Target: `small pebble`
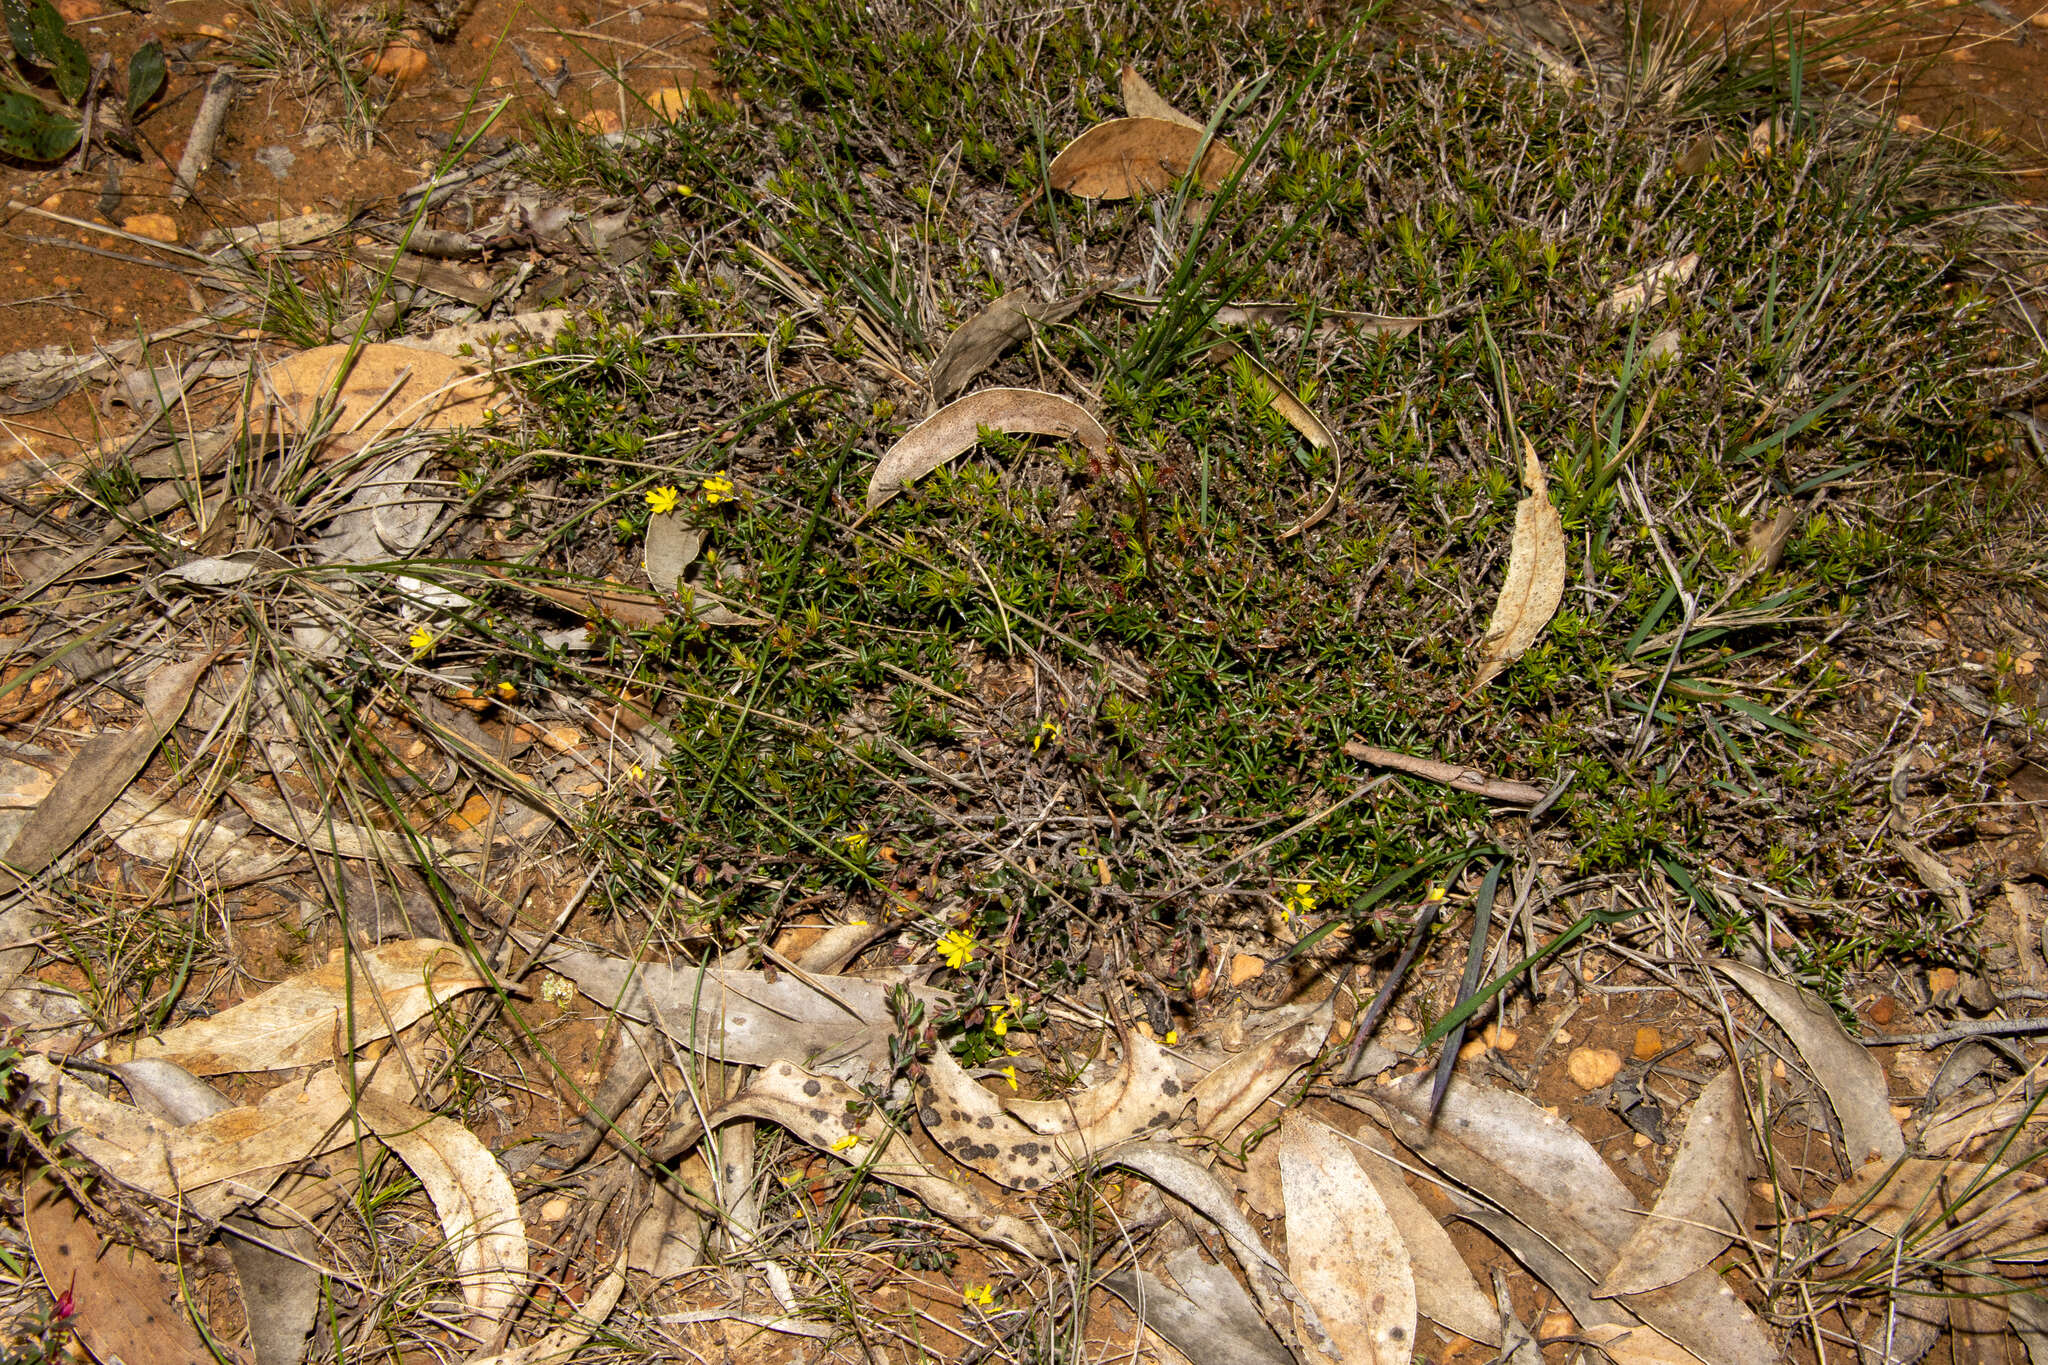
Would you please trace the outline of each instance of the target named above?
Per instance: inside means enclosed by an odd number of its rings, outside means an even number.
[[[168,214],[159,212],[134,215],[123,219],[122,228],[132,234],[161,242],[174,243],[179,241],[180,235],[176,221]]]
[[[1553,1339],[1575,1335],[1577,1331],[1577,1324],[1570,1313],[1562,1310],[1554,1310],[1545,1314],[1537,1323],[1536,1334],[1539,1339]]]
[[[1265,971],[1267,964],[1263,959],[1251,954],[1238,953],[1232,957],[1229,972],[1229,984],[1233,987],[1238,987],[1260,975]]]
[[[1665,1043],[1660,1030],[1652,1026],[1643,1026],[1635,1031],[1633,1050],[1634,1057],[1639,1060],[1649,1060],[1663,1051]]]
[[[1573,1050],[1568,1058],[1567,1068],[1572,1080],[1584,1091],[1596,1090],[1611,1083],[1619,1073],[1623,1062],[1618,1053],[1611,1049],[1582,1047]]]
[[[545,1201],[540,1210],[540,1219],[545,1222],[555,1222],[565,1217],[569,1211],[570,1205],[566,1198],[556,1197]]]

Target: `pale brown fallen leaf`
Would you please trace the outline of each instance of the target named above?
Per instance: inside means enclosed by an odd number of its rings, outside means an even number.
[[[1625,280],[1598,308],[1597,315],[1608,320],[1625,318],[1662,301],[1674,289],[1682,286],[1692,278],[1700,262],[1698,253],[1689,254],[1657,263]]]
[[[69,1294],[76,1310],[66,1323],[98,1361],[137,1365],[206,1365],[212,1358],[187,1317],[175,1282],[150,1258],[131,1247],[107,1242],[79,1209],[69,1192],[44,1170],[24,1183],[22,1217],[37,1264],[51,1296]]]
[[[1654,1329],[1645,1325],[1625,1326],[1599,1324],[1581,1327],[1579,1334],[1594,1342],[1618,1365],[1699,1365],[1698,1358]]]
[[[785,1061],[764,1066],[740,1093],[707,1117],[707,1127],[714,1129],[738,1116],[774,1122],[814,1148],[911,1194],[933,1211],[978,1240],[1002,1244],[1047,1262],[1061,1259],[1050,1228],[995,1209],[964,1184],[937,1174],[920,1156],[905,1135],[889,1128],[876,1108],[857,1091],[833,1077],[809,1073]]]
[[[448,1119],[430,1114],[367,1085],[356,1093],[356,1111],[362,1123],[401,1159],[426,1190],[440,1220],[446,1242],[460,1273],[461,1290],[477,1324],[491,1329],[518,1304],[525,1291],[528,1263],[525,1227],[510,1180],[493,1155],[472,1132]]]
[[[1535,805],[1546,793],[1541,787],[1495,776],[1480,769],[1399,753],[1353,740],[1343,746],[1346,755],[1374,765],[1413,775],[1493,800],[1522,805]]]
[[[463,858],[448,841],[416,832],[410,839],[399,833],[349,822],[278,798],[249,783],[231,783],[227,794],[252,820],[275,835],[314,851],[350,859],[415,863],[423,856],[442,858]]]
[[[1496,1241],[1507,1248],[1517,1261],[1556,1295],[1574,1321],[1582,1326],[1605,1325],[1636,1326],[1640,1320],[1611,1301],[1594,1298],[1595,1281],[1540,1234],[1509,1215],[1486,1209],[1470,1209],[1459,1216],[1485,1230]]]
[[[1293,1075],[1318,1057],[1334,1023],[1337,992],[1333,992],[1317,1008],[1299,1021],[1277,1025],[1258,1036],[1242,1051],[1232,1055],[1195,1082],[1192,1091],[1197,1126],[1203,1134],[1219,1142],[1228,1140]]]
[[[562,1365],[588,1342],[611,1314],[622,1296],[627,1280],[626,1253],[622,1250],[602,1280],[589,1293],[570,1318],[539,1339],[527,1345],[470,1361],[466,1365]]]
[[[578,989],[602,1006],[660,1029],[681,1046],[722,1061],[760,1066],[796,1059],[813,1068],[885,1065],[894,1025],[888,1001],[892,984],[860,977],[785,971],[773,975],[746,970],[639,963],[611,955],[558,947],[547,949],[541,963],[576,983]],[[951,1007],[951,993],[913,985],[909,989],[934,1015]]]
[[[1154,1140],[1128,1142],[1100,1155],[1100,1166],[1120,1165],[1139,1173],[1201,1214],[1220,1230],[1225,1242],[1245,1272],[1253,1294],[1270,1327],[1290,1346],[1302,1341],[1329,1356],[1338,1354],[1312,1303],[1307,1300],[1237,1206],[1228,1187],[1190,1153],[1169,1141]]]
[[[1383,1141],[1368,1132],[1360,1136],[1361,1149],[1354,1153],[1399,1231],[1409,1254],[1419,1313],[1460,1336],[1497,1346],[1501,1345],[1501,1327],[1497,1309],[1481,1288],[1446,1230],[1409,1187],[1401,1170],[1378,1145]]]
[[[1029,336],[1035,327],[1055,324],[1074,314],[1094,296],[1092,291],[1042,302],[1029,286],[1010,290],[971,317],[954,332],[931,367],[929,380],[935,399],[942,404],[949,401],[1008,349]]]
[[[1830,1009],[1801,990],[1744,963],[1723,959],[1712,964],[1742,987],[1785,1032],[1819,1081],[1841,1126],[1851,1169],[1858,1169],[1873,1156],[1888,1163],[1905,1154],[1905,1143],[1898,1119],[1894,1117],[1883,1067],[1867,1050],[1848,1036]]]
[[[1277,1141],[1284,1202],[1289,1276],[1315,1311],[1343,1361],[1353,1365],[1406,1365],[1416,1346],[1416,1285],[1406,1246],[1387,1209],[1346,1141],[1326,1125],[1291,1110],[1283,1119]]]
[[[316,420],[327,424],[319,446],[323,459],[336,459],[384,438],[418,430],[481,426],[487,421],[494,391],[491,381],[454,356],[395,343],[372,343],[356,348],[341,342],[296,353],[265,368],[258,397],[271,399],[268,408],[296,437],[311,435]],[[354,363],[342,372],[354,348]],[[261,420],[252,414],[252,427]]]
[[[1711,1263],[1740,1230],[1748,1196],[1746,1185],[1750,1169],[1750,1136],[1739,1076],[1731,1067],[1710,1081],[1696,1100],[1677,1153],[1654,1208],[1624,1246],[1620,1256],[1601,1282],[1601,1295],[1640,1293],[1672,1284]]]
[[[1109,437],[1099,423],[1077,404],[1058,395],[1034,389],[996,388],[981,390],[954,401],[910,429],[884,453],[871,476],[865,504],[871,513],[910,483],[973,448],[983,427],[1010,433],[1032,433],[1077,440],[1099,458],[1107,454]]]
[[[1546,474],[1532,444],[1524,437],[1525,456],[1523,477],[1528,492],[1518,503],[1508,566],[1491,620],[1478,648],[1479,669],[1472,688],[1483,687],[1534,644],[1562,601],[1566,572],[1566,550],[1560,517],[1549,498]]]
[[[1122,1052],[1117,1068],[1107,1080],[1053,1100],[1037,1100],[1007,1095],[1002,1097],[1003,1107],[1035,1132],[1045,1136],[1097,1134],[1119,1111],[1150,1099],[1165,1104],[1182,1078],[1180,1066],[1157,1042],[1134,1029],[1124,1029],[1117,1034]]]
[[[217,1014],[110,1051],[113,1061],[152,1058],[170,1062],[201,1076],[290,1069],[326,1061],[413,1024],[453,997],[487,985],[461,948],[436,939],[395,940],[361,952],[358,961],[337,960],[287,980]]]
[[[1131,117],[1159,119],[1198,131],[1204,126],[1201,122],[1185,114],[1165,100],[1149,82],[1134,66],[1127,64],[1120,69],[1120,91],[1126,114]]]
[[[2035,1262],[2048,1253],[2048,1180],[2029,1169],[1910,1156],[1895,1163],[1871,1162],[1835,1189],[1812,1217],[1842,1220],[1854,1229],[1836,1242],[1826,1260],[1843,1265],[1907,1239],[1914,1257],[1940,1256],[1966,1247],[1975,1258]]]
[[[1188,173],[1198,153],[1202,156],[1197,178],[1205,191],[1217,189],[1242,163],[1236,153],[1218,139],[1202,150],[1204,129],[1160,118],[1128,117],[1095,124],[1063,148],[1047,169],[1047,181],[1054,188],[1084,198],[1113,200],[1160,192]]]
[[[675,592],[684,572],[699,556],[703,539],[703,530],[674,511],[649,517],[643,548],[643,566],[653,587],[664,593]]]

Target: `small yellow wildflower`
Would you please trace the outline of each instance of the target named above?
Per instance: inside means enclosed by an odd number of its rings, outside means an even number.
[[[704,504],[711,507],[734,499],[736,486],[731,478],[722,472],[702,480],[700,490]]]
[[[518,695],[518,689],[516,684],[508,680],[501,680],[495,686],[495,692],[499,699],[505,701],[511,701],[516,699]]]
[[[859,1141],[857,1136],[849,1133],[834,1141],[831,1145],[831,1150],[836,1153],[843,1153],[854,1147]]]
[[[866,825],[862,824],[840,838],[842,845],[852,854],[857,856],[865,851],[869,843],[870,835]]]
[[[1018,1089],[1018,1083],[1015,1065],[1009,1065],[1000,1069],[1000,1073],[1008,1083],[1010,1089],[1014,1091]]]
[[[986,1309],[993,1304],[993,1284],[977,1285],[970,1285],[963,1291],[963,1300],[968,1305]]]
[[[1005,1037],[1009,1029],[1010,1016],[1007,1007],[999,1004],[994,1007],[988,1019],[987,1028],[988,1033],[997,1038]]]
[[[632,764],[629,769],[629,775],[636,781],[645,780],[646,774],[645,770],[640,764]]]
[[[665,515],[674,511],[679,504],[681,496],[679,488],[671,485],[662,485],[646,493],[645,500],[650,511],[657,515]]]
[[[958,970],[974,959],[978,943],[972,934],[962,930],[949,930],[936,941],[937,951],[948,967]]]
[[[847,920],[848,927],[869,927],[869,921],[863,918]]]
[[[425,653],[435,644],[435,636],[423,625],[415,626],[408,639],[409,646],[416,655]]]
[[[1171,1046],[1177,1045],[1178,1041],[1178,1037],[1177,1030],[1167,1030],[1164,1041],[1166,1045]]]
[[[1314,894],[1312,884],[1305,882],[1297,882],[1287,896],[1283,918],[1298,914],[1304,915],[1313,910],[1318,903],[1318,899]]]
[[[1426,902],[1433,903],[1442,902],[1446,897],[1446,889],[1441,886],[1431,885],[1428,890],[1426,896]]]
[[[1046,717],[1032,741],[1032,749],[1034,753],[1039,751],[1047,741],[1057,741],[1062,729],[1056,720]]]

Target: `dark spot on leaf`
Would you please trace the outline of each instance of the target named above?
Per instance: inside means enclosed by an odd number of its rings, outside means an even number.
[[[1163,1094],[1169,1097],[1177,1096],[1180,1092],[1180,1086],[1176,1080],[1170,1077],[1162,1082],[1161,1089]]]
[[[922,1124],[927,1128],[936,1128],[940,1121],[940,1116],[935,1107],[925,1106],[919,1110],[919,1117]]]
[[[977,1120],[976,1126],[980,1129],[985,1130],[989,1130],[993,1128],[993,1117],[985,1115]]]
[[[819,1081],[811,1078],[804,1083],[803,1092],[806,1096],[815,1097],[820,1093],[822,1087]]]
[[[826,1121],[828,1112],[821,1108],[814,1108],[809,1110],[810,1117],[816,1122],[822,1123]]]

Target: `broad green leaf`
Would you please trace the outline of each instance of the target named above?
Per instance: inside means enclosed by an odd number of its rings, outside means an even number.
[[[0,8],[4,8],[8,32],[18,58],[49,70],[60,94],[74,104],[82,100],[90,74],[90,64],[85,49],[68,31],[62,19],[47,0],[0,0]]]
[[[28,161],[49,162],[62,158],[77,144],[80,128],[76,121],[48,109],[32,97],[18,92],[0,92],[0,152]]]
[[[153,39],[136,50],[129,62],[126,101],[126,112],[131,125],[143,108],[163,90],[166,77],[163,51],[159,43]]]

